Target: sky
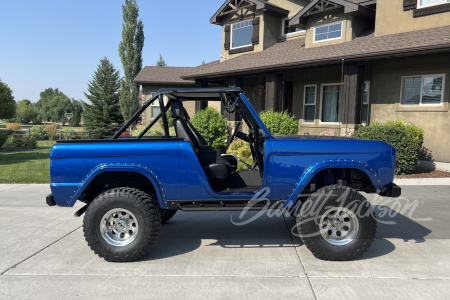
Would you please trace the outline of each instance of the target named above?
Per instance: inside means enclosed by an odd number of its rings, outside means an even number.
[[[0,0],[0,79],[12,89],[15,100],[29,99],[33,102],[39,101],[39,93],[49,87],[57,88],[69,97],[86,101],[84,94],[100,60],[104,56],[108,57],[123,77],[122,66],[118,50],[122,29],[122,0]],[[204,61],[209,62],[220,59],[221,51],[221,26],[210,24],[209,20],[225,0],[177,0],[173,1],[137,0],[144,26],[145,42],[143,52],[143,66],[154,65],[161,54],[169,66],[198,66]]]

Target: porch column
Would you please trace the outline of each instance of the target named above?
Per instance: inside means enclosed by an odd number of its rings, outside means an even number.
[[[229,87],[241,87],[242,89],[243,82],[242,78],[238,78],[234,76],[230,77],[229,78]],[[241,121],[241,117],[239,113],[229,113],[225,111],[225,115],[228,119],[228,121],[233,122]]]
[[[349,136],[353,133],[357,126],[361,124],[361,119],[363,95],[364,86],[365,66],[353,62],[347,64],[344,68],[343,102],[342,113],[342,124],[346,124],[345,128],[341,128],[341,136]]]
[[[200,110],[204,109],[208,106],[208,102],[206,101],[195,101],[195,110],[196,112]],[[204,81],[205,80],[196,79],[195,82],[195,87],[198,88],[208,88],[208,82]]]
[[[268,72],[266,75],[266,85],[265,102],[265,106],[264,110],[271,109],[275,111],[282,111],[282,74],[276,74],[273,72]]]

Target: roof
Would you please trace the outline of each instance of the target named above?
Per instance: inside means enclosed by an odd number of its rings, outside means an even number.
[[[246,54],[236,57],[221,63],[217,63],[197,69],[183,77],[188,79],[214,77],[241,73],[252,73],[273,70],[315,65],[340,63],[342,59],[351,60],[362,60],[386,58],[398,56],[415,55],[432,51],[439,52],[450,51],[450,26],[376,37],[372,33],[345,43],[309,48],[305,48],[305,38],[300,38],[278,43],[261,52]]]
[[[229,13],[238,11],[238,10],[252,6],[256,5],[256,10],[260,10],[269,11],[273,13],[283,15],[288,15],[289,11],[274,4],[270,3],[266,0],[226,0],[222,6],[218,10],[210,19],[210,23],[215,24],[221,25],[223,16],[224,15]]]
[[[174,84],[172,83],[181,84],[194,85],[195,82],[188,80],[181,79],[182,77],[190,74],[197,67],[168,67],[146,66],[137,76],[134,80],[134,83],[139,84]]]

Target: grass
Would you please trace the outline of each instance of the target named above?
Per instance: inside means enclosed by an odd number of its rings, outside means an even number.
[[[18,152],[0,153],[0,183],[50,183],[50,161],[49,157],[51,148],[56,141],[37,141],[37,147],[42,148],[49,148],[47,149],[43,149],[30,151]]]
[[[50,183],[50,161],[49,157],[51,148],[38,150],[21,152],[0,153],[0,183]]]
[[[22,124],[22,129],[27,129],[32,127],[35,125],[26,125]],[[6,125],[8,124],[0,124],[0,128],[6,128]]]

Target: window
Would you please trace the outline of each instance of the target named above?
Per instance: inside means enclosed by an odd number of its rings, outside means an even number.
[[[251,20],[243,21],[238,23],[232,24],[231,37],[232,35],[231,41],[232,39],[232,47],[230,48],[237,48],[252,45],[252,35],[253,31],[252,20],[250,19]]]
[[[342,84],[327,84],[322,86],[321,95],[321,102],[320,121],[324,123],[341,123],[342,98]]]
[[[402,80],[401,101],[401,105],[440,105],[443,103],[445,75],[442,74],[438,75],[433,75],[413,76],[403,77]]]
[[[369,100],[370,86],[370,82],[366,81],[364,84],[363,96],[362,113],[362,117],[361,121],[363,124],[367,124],[368,123],[369,111]]]
[[[342,37],[342,22],[331,24],[324,26],[318,27],[314,27],[314,42],[318,42],[327,40],[331,40],[338,39]]]
[[[304,94],[303,118],[303,123],[314,123],[315,121],[315,117],[316,89],[316,85],[305,85]]]
[[[441,4],[450,3],[450,0],[418,0],[418,4],[417,7],[420,8],[432,6]]]
[[[150,109],[151,119],[152,119],[156,118],[161,111],[161,109],[160,104],[158,99],[157,99],[150,105]],[[164,104],[168,103],[167,102],[167,96],[165,95],[163,96]],[[154,96],[153,95],[157,92],[150,92],[150,98]]]
[[[288,35],[292,33],[304,31],[303,29],[294,27],[295,26],[289,26],[289,19],[283,19],[282,24],[282,35]]]

